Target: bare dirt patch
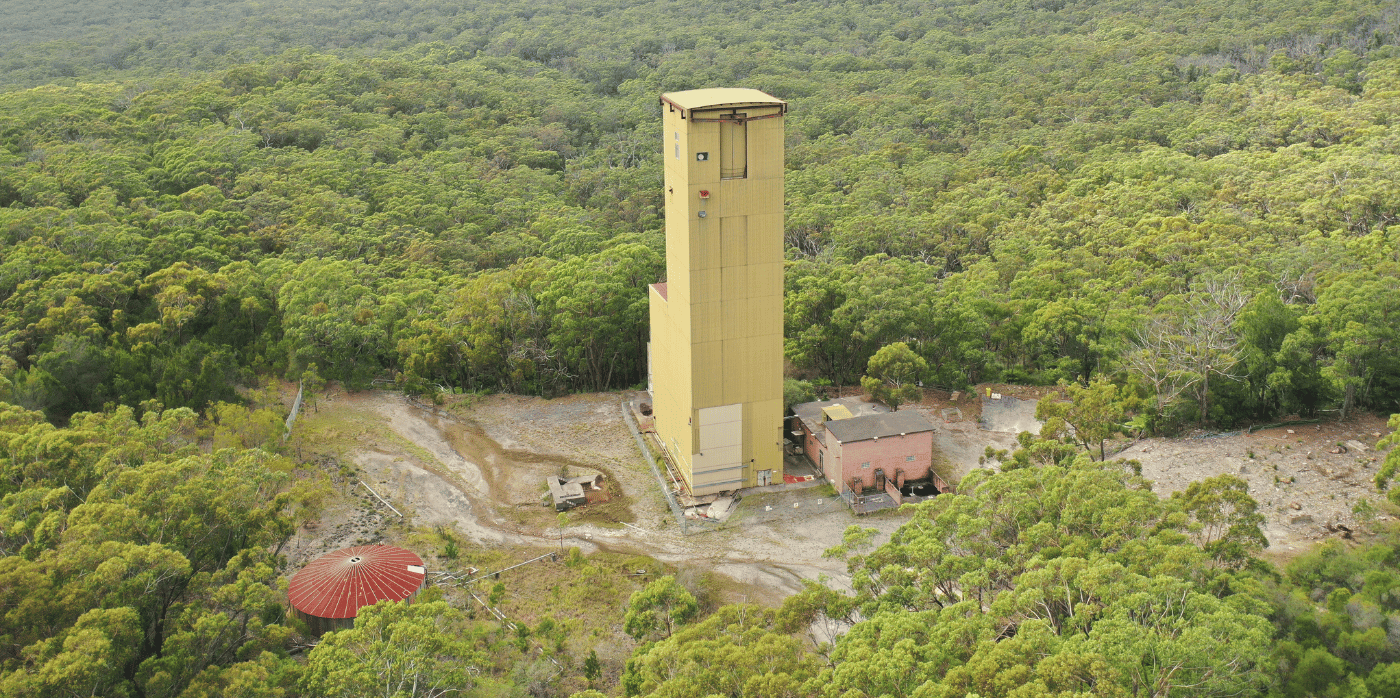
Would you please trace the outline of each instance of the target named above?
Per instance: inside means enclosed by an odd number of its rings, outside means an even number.
[[[1274,555],[1289,557],[1323,539],[1343,534],[1335,525],[1361,529],[1351,510],[1364,497],[1379,506],[1385,497],[1375,491],[1373,479],[1384,456],[1373,449],[1379,434],[1387,432],[1384,420],[1373,415],[1359,415],[1344,422],[1326,421],[1318,424],[1271,428],[1247,434],[1205,435],[1173,439],[1147,439],[1124,448],[1116,457],[1141,461],[1145,478],[1154,481],[1156,491],[1163,496],[1185,489],[1189,483],[1222,474],[1232,474],[1245,480],[1266,518],[1265,532]]]
[[[470,436],[453,444],[461,451],[488,461],[494,497],[499,500],[504,492],[518,508],[525,509],[540,504],[545,475],[575,476],[602,473],[607,501],[571,511],[570,518],[580,523],[616,526],[623,523],[659,525],[664,516],[654,481],[645,468],[637,468],[639,457],[620,414],[622,395],[574,395],[550,400],[509,395],[500,395],[452,402],[445,410],[451,421],[435,425],[451,435]],[[554,525],[553,509],[538,507],[548,516],[532,521],[536,525]]]
[[[980,397],[981,409],[981,418],[978,423],[987,431],[1016,435],[1022,432],[1039,433],[1042,424],[1036,417],[1038,399],[1023,399],[995,393],[992,397]]]
[[[1039,425],[1034,419],[1035,403],[1007,398],[1003,401],[994,401],[997,407],[987,408],[983,402],[992,402],[978,396],[975,388],[970,392],[960,392],[956,401],[950,392],[926,388],[921,403],[902,409],[916,409],[935,425],[934,442],[936,458],[935,470],[950,483],[956,483],[975,468],[984,467],[983,460],[988,446],[995,450],[1010,450],[1016,447],[1015,435],[1022,430],[1038,431]],[[1015,420],[998,419],[986,424],[988,415],[1001,415],[1003,411],[1015,416]],[[1025,419],[1028,403],[1029,419]],[[1003,409],[1003,402],[1012,409]]]
[[[1198,433],[1178,438],[1151,438],[1129,443],[1120,441],[1116,457],[1141,462],[1144,477],[1154,482],[1154,489],[1165,498],[1194,482],[1228,473],[1244,479],[1266,518],[1264,531],[1270,543],[1269,556],[1278,559],[1290,558],[1326,538],[1346,534],[1338,525],[1358,531],[1362,528],[1351,509],[1364,497],[1383,509],[1384,495],[1376,493],[1373,479],[1384,457],[1373,448],[1378,436],[1388,431],[1384,420],[1374,415],[1359,415],[1339,424],[1335,420],[1255,431],[1214,434]],[[947,391],[928,390],[917,408],[937,425],[936,445],[958,479],[977,466],[986,446],[1015,449],[1014,434],[1022,430],[1037,432],[1040,424],[1033,419],[1037,400],[1054,392],[1053,388],[980,384],[954,402]],[[960,409],[964,420],[942,423],[940,418],[949,407]],[[988,389],[1003,396],[1002,400],[988,399]]]
[[[716,587],[718,601],[776,601],[801,589],[801,579],[845,579],[844,562],[822,558],[823,551],[839,543],[846,527],[854,523],[876,527],[884,538],[905,520],[901,517],[857,518],[836,506],[819,515],[809,507],[793,519],[682,537],[665,504],[658,486],[622,419],[623,394],[576,395],[552,400],[512,396],[460,399],[442,407],[417,405],[394,393],[370,392],[322,399],[319,409],[300,421],[294,440],[304,451],[317,453],[352,470],[338,486],[343,494],[314,529],[299,532],[297,547],[306,557],[359,540],[402,539],[409,531],[440,526],[463,533],[469,545],[486,550],[513,550],[518,558],[530,549],[577,546],[585,554],[643,555],[688,574],[712,571],[731,581]],[[610,501],[573,510],[561,532],[553,507],[541,504],[543,477],[563,471],[576,475],[603,473]],[[361,478],[404,513],[403,521],[356,489]]]
[[[1373,450],[1377,438],[1388,431],[1384,420],[1374,415],[1359,415],[1339,424],[1336,420],[1221,435],[1200,433],[1178,438],[1153,438],[1119,443],[1116,457],[1140,461],[1144,477],[1154,482],[1154,489],[1165,498],[1195,482],[1226,473],[1244,478],[1266,518],[1264,531],[1270,543],[1267,556],[1285,560],[1324,539],[1346,534],[1338,525],[1358,531],[1362,528],[1351,509],[1364,497],[1383,510],[1384,495],[1376,492],[1372,481],[1384,457]],[[1037,432],[1040,424],[1033,419],[1037,400],[1055,392],[1054,388],[987,384],[960,393],[955,401],[949,391],[926,388],[923,400],[915,407],[936,425],[935,444],[955,481],[978,466],[986,448],[1015,449],[1014,434],[1022,430]],[[1003,400],[990,400],[988,390],[1003,395]],[[943,420],[951,411],[962,419]]]

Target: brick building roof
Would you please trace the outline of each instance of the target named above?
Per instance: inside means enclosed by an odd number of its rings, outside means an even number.
[[[882,413],[825,422],[825,427],[839,442],[846,443],[883,437],[930,431],[934,430],[934,425],[921,415],[913,410]]]

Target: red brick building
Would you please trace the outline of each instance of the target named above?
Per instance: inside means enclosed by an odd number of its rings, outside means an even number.
[[[841,400],[806,403],[793,407],[798,423],[794,435],[801,440],[804,453],[858,513],[898,505],[910,498],[910,493],[901,494],[900,489],[912,482],[931,484],[930,493],[944,489],[942,482],[932,470],[934,425],[914,410],[892,412],[878,403],[868,403],[856,397]]]
[[[906,410],[825,422],[827,432],[826,451],[832,462],[828,476],[840,472],[840,486],[859,492],[871,489],[883,491],[887,482],[892,482],[896,488],[909,481],[929,478],[933,449],[933,424],[916,412]]]

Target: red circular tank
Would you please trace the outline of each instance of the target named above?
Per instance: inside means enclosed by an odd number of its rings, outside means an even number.
[[[327,630],[351,627],[360,608],[383,600],[402,601],[412,599],[425,583],[425,570],[421,558],[413,552],[393,546],[356,546],[327,553],[306,565],[291,578],[288,591],[289,602],[298,615],[309,623],[318,634]]]

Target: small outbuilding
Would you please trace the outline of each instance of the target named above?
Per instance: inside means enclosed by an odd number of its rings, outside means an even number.
[[[295,615],[307,623],[314,634],[319,635],[329,631],[351,628],[360,608],[382,601],[411,601],[424,586],[426,573],[421,557],[400,547],[376,545],[350,547],[325,554],[305,566],[292,577],[288,590],[288,598]]]
[[[558,511],[562,512],[588,503],[588,491],[597,491],[602,489],[602,474],[565,479],[558,476],[547,476],[546,480],[554,508]]]

